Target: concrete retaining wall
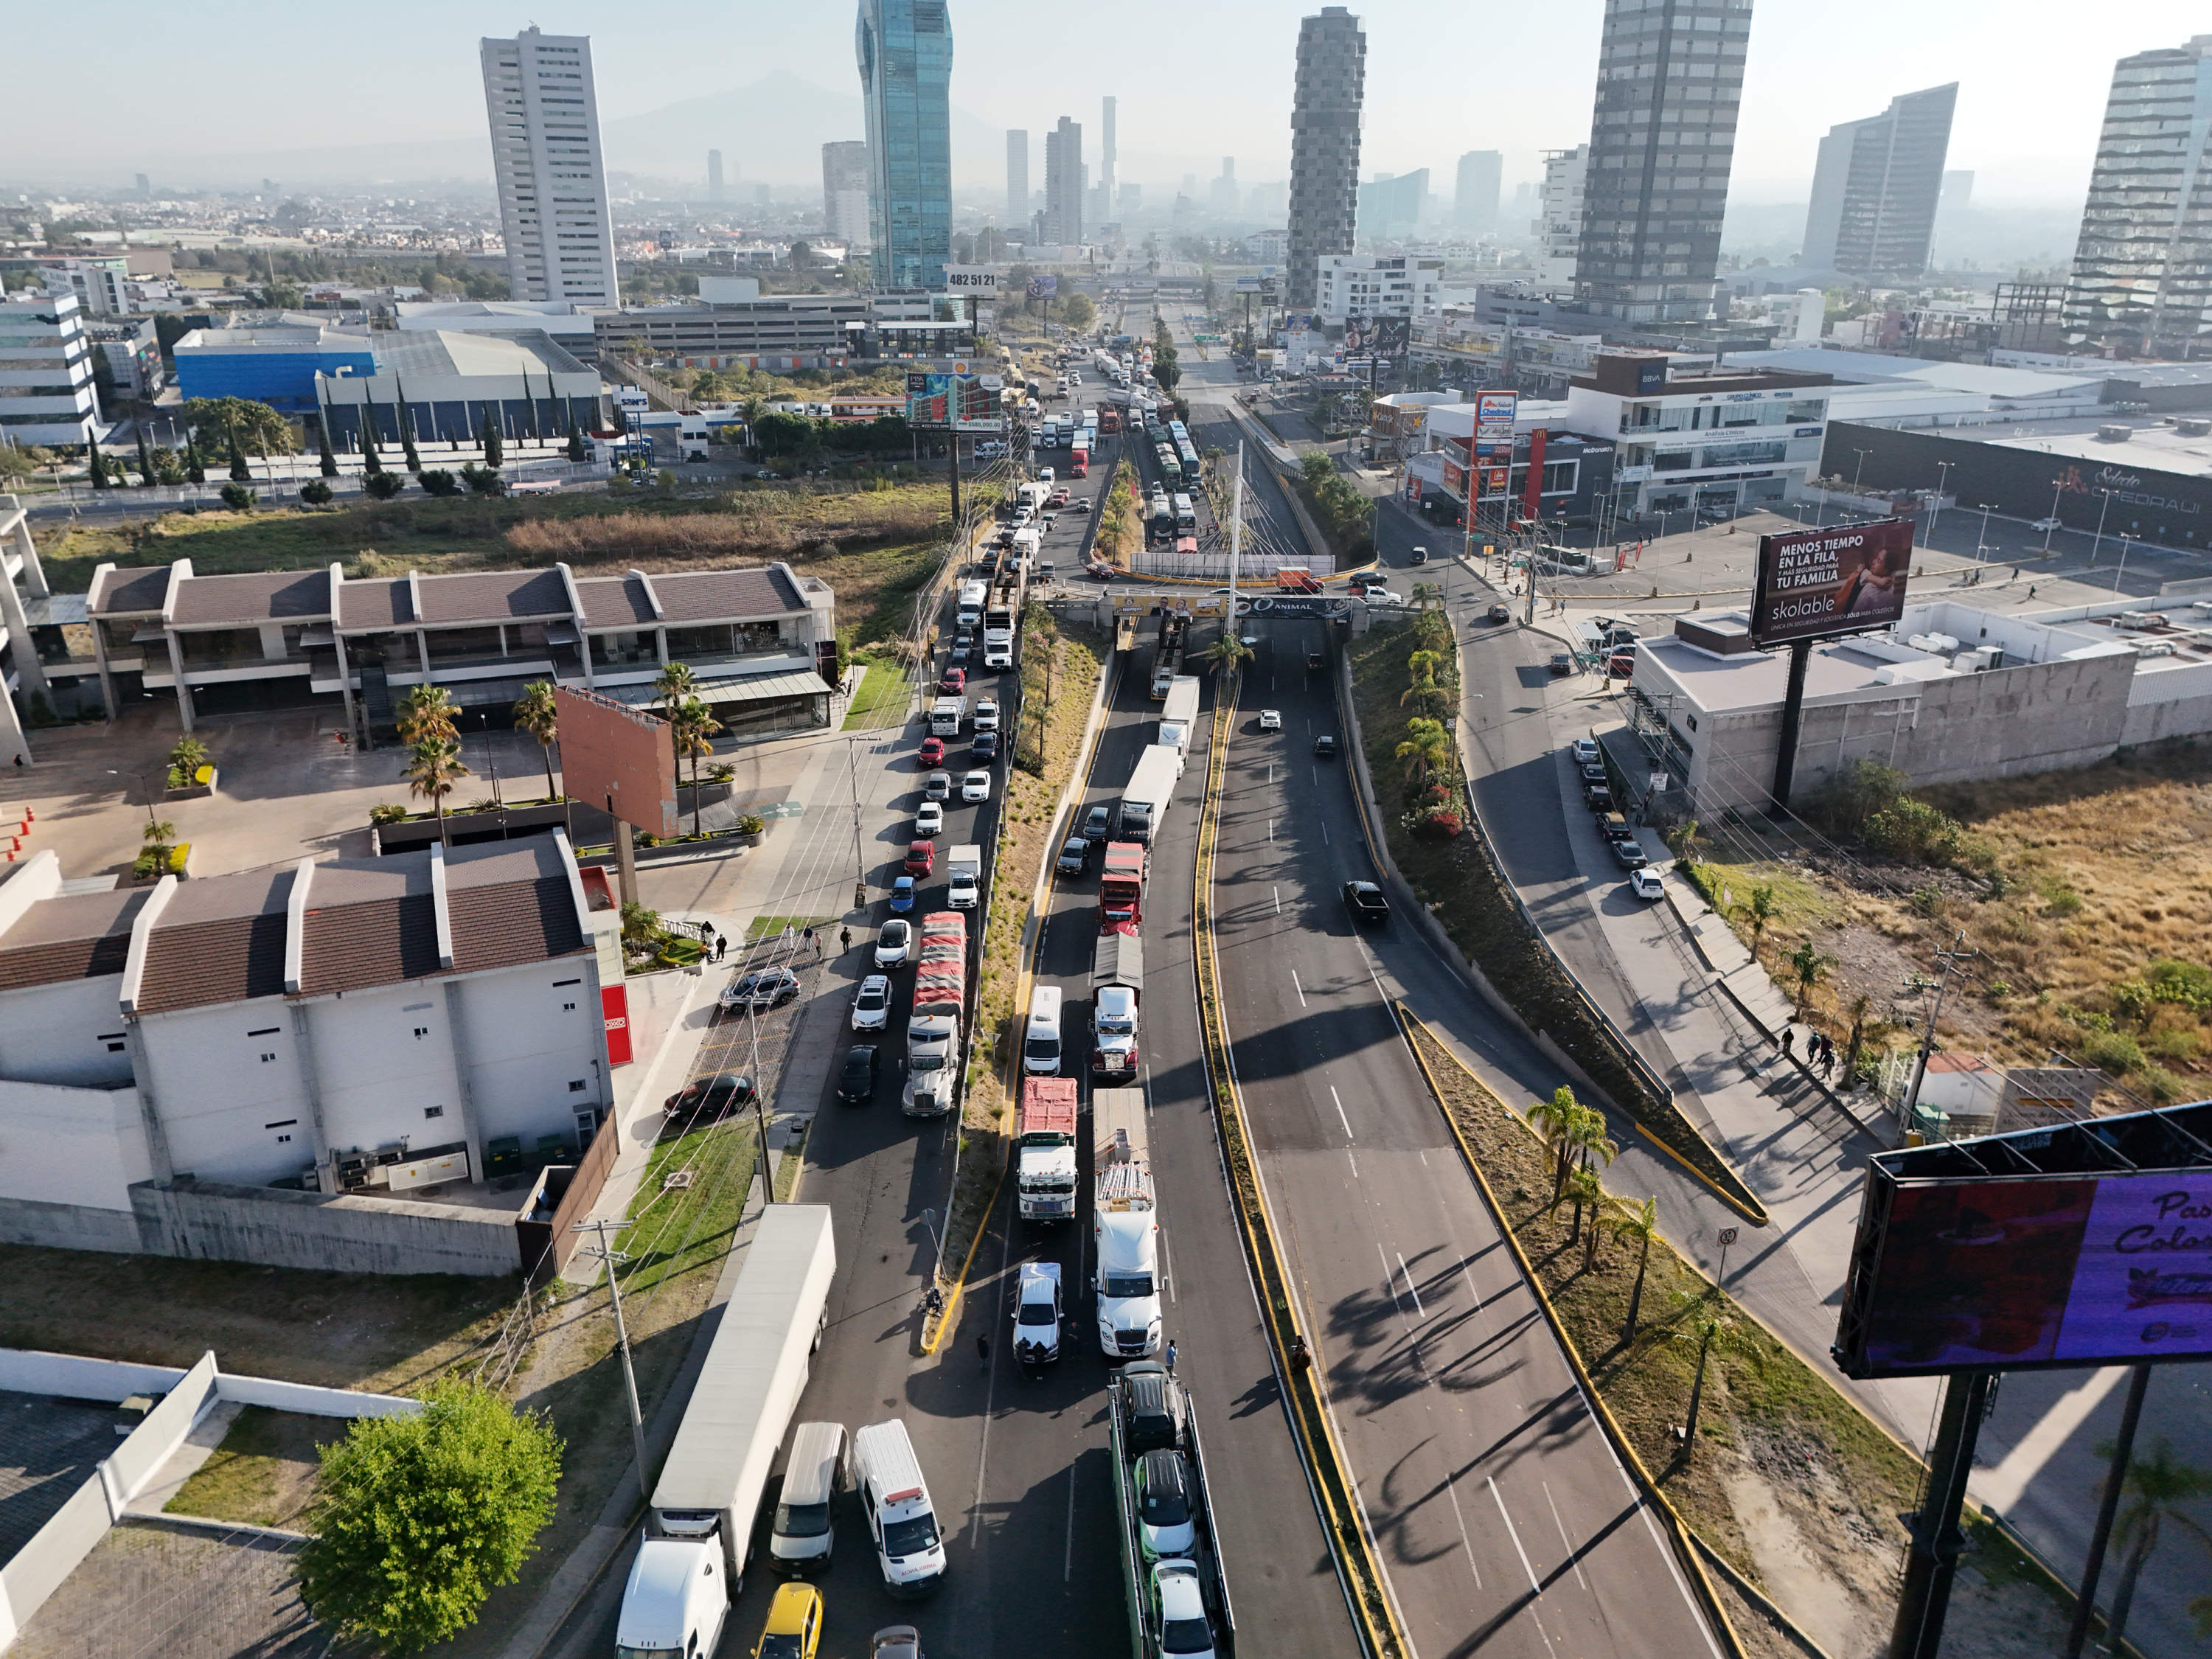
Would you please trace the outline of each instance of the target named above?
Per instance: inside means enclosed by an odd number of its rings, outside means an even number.
[[[521,1267],[514,1216],[501,1211],[180,1180],[168,1184],[141,1182],[130,1188],[142,1249],[151,1254],[357,1273],[449,1273],[496,1277],[515,1273]]]
[[[93,1250],[119,1254],[143,1253],[137,1221],[131,1212],[83,1205],[45,1202],[0,1195],[0,1243],[27,1245],[50,1249]]]

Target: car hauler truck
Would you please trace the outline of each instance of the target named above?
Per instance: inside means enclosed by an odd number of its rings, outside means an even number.
[[[1071,1219],[1075,1212],[1076,1140],[1079,1105],[1078,1084],[1073,1078],[1030,1076],[1024,1079],[1018,1141],[1018,1201],[1024,1219],[1044,1224]]]
[[[1173,612],[1161,617],[1149,694],[1154,701],[1164,700],[1180,672],[1188,629],[1188,617]]]
[[[1162,1327],[1157,1211],[1150,1169],[1144,1091],[1141,1088],[1095,1089],[1092,1095],[1094,1250],[1097,1328],[1102,1354],[1109,1360],[1146,1358],[1159,1349]]]
[[[824,1205],[773,1205],[764,1212],[690,1397],[660,1478],[653,1488],[647,1532],[630,1571],[618,1617],[617,1652],[712,1653],[742,1577],[757,1505],[800,1396],[825,1323],[827,1296],[836,1265],[830,1208]]]
[[[1221,1560],[1195,1401],[1164,1365],[1142,1360],[1126,1366],[1109,1381],[1109,1425],[1119,1551],[1134,1651],[1149,1656],[1167,1652],[1164,1623],[1203,1615],[1210,1643],[1200,1649],[1187,1627],[1173,1652],[1210,1651],[1215,1659],[1234,1659],[1236,1621]]]
[[[915,985],[908,1031],[907,1079],[902,1092],[902,1109],[911,1116],[939,1116],[951,1110],[960,1064],[961,1031],[966,984],[967,929],[964,914],[950,910],[925,915],[920,926]]]
[[[1182,770],[1182,757],[1174,748],[1154,744],[1145,748],[1122,793],[1117,819],[1117,832],[1125,838],[1149,846],[1153,843],[1164,823],[1174,786]]]

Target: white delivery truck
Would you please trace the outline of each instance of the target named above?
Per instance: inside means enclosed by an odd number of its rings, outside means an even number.
[[[1174,747],[1156,744],[1146,746],[1134,767],[1117,808],[1117,833],[1121,838],[1152,846],[1163,826],[1171,793],[1182,767],[1182,757]]]
[[[949,884],[948,903],[954,909],[973,909],[979,904],[981,854],[980,844],[963,843],[951,848],[946,865]]]
[[[1171,682],[1164,702],[1156,743],[1162,746],[1171,746],[1187,760],[1194,728],[1198,715],[1200,685],[1197,677],[1176,676]]]
[[[1016,493],[1016,505],[1041,512],[1051,492],[1050,485],[1030,481],[1018,485]]]
[[[820,1341],[836,1260],[829,1206],[774,1205],[763,1213],[653,1494],[647,1530],[627,1582],[617,1623],[617,1652],[713,1652],[742,1577],[756,1512]]]
[[[956,625],[964,628],[972,628],[980,623],[988,595],[988,585],[979,579],[964,582],[959,590],[956,611]]]
[[[1102,1352],[1109,1359],[1143,1358],[1159,1349],[1162,1328],[1157,1212],[1150,1169],[1144,1092],[1139,1087],[1093,1090],[1093,1196],[1097,1334]]]
[[[961,731],[966,712],[964,698],[947,696],[933,699],[930,708],[929,727],[931,735],[945,738],[957,737]]]
[[[1041,531],[1034,527],[1025,527],[1015,532],[1012,544],[1017,560],[1024,566],[1031,566],[1040,552],[1042,539]]]

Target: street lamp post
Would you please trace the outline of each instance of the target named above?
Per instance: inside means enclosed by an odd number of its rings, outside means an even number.
[[[1858,458],[1854,472],[1853,495],[1858,495],[1864,460],[1872,451],[1865,448],[1855,448],[1853,452]]]
[[[2119,593],[2128,556],[2132,542],[2139,538],[2130,532],[2118,532],[2118,538],[2121,545],[2121,556],[2117,568],[2112,591],[2116,596]]]
[[[2054,495],[2052,507],[2045,528],[2045,539],[2043,550],[2045,554],[2049,553],[2051,546],[2051,538],[2057,526],[2060,501],[2063,491],[2064,479],[2054,480]]]
[[[1932,508],[1929,529],[1931,538],[1939,521],[1944,497],[1948,495],[1948,471],[1958,463],[1949,461],[1937,463],[1939,470],[1939,483],[1936,498]]]
[[[1990,550],[1986,542],[1986,534],[1989,515],[1996,505],[1992,503],[1978,504],[1982,517],[1980,531],[1978,536],[1977,559],[1978,565],[1984,563]]]
[[[150,790],[146,782],[147,775],[131,769],[105,769],[110,775],[129,775],[137,779],[140,784],[149,817],[149,828],[157,822],[154,812]]]
[[[2095,568],[2101,543],[2101,537],[2112,493],[2110,489],[2100,489],[2099,492],[2104,498],[2100,509],[2097,528],[2093,541],[2091,568]]]

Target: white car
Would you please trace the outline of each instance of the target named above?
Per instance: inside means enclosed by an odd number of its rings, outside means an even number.
[[[853,1006],[851,1019],[852,1029],[857,1031],[881,1030],[886,1026],[890,997],[890,981],[887,975],[873,974],[866,977],[860,985]]]
[[[880,930],[875,949],[875,966],[879,969],[888,969],[903,965],[907,961],[911,946],[911,926],[906,920],[894,917],[886,921]]]
[[[1263,732],[1279,732],[1282,728],[1281,714],[1278,709],[1261,709],[1259,717],[1259,729]]]
[[[1197,1565],[1189,1559],[1177,1558],[1158,1561],[1152,1570],[1150,1590],[1159,1632],[1161,1654],[1177,1656],[1177,1659],[1212,1659],[1215,1651],[1206,1616]]]
[[[1597,763],[1600,759],[1600,750],[1595,740],[1585,738],[1574,739],[1572,747],[1573,757],[1577,764],[1589,764]]]
[[[1658,872],[1647,866],[1634,868],[1630,872],[1629,883],[1632,894],[1641,899],[1651,900],[1663,897],[1663,882]]]
[[[915,823],[915,837],[918,839],[934,839],[942,832],[944,821],[944,806],[937,800],[926,799],[917,809]]]
[[[2047,517],[2032,522],[2028,527],[2033,531],[2048,533],[2063,526],[2062,521],[2055,517]]]
[[[1364,596],[1366,603],[1371,607],[1404,607],[1407,603],[1406,596],[1379,588],[1374,588],[1367,591]]]
[[[992,775],[988,769],[974,769],[963,775],[961,784],[962,800],[969,804],[988,801],[991,793]]]
[[[1000,704],[994,699],[986,697],[979,700],[973,712],[973,730],[977,732],[995,732],[1000,731]]]

